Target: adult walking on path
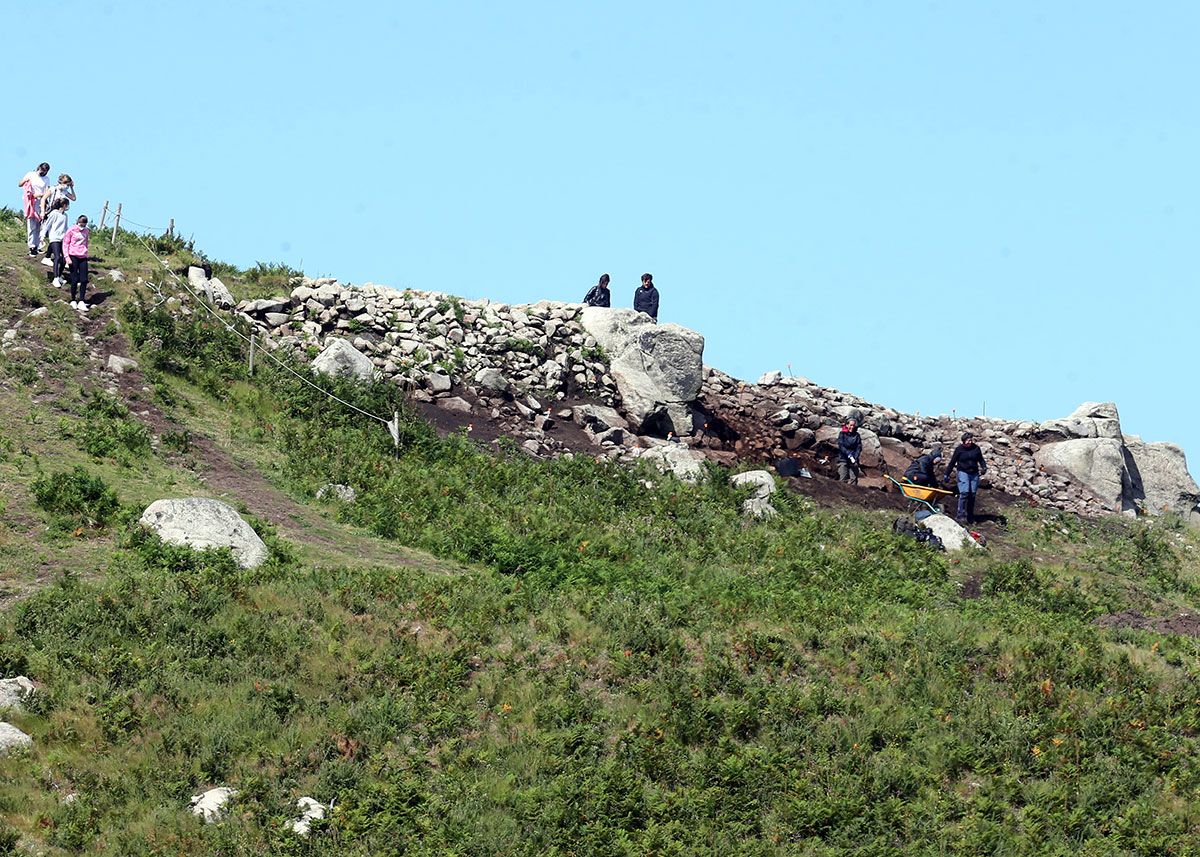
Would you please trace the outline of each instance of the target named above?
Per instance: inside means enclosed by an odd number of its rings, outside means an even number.
[[[918,457],[913,461],[903,475],[909,482],[926,487],[935,488],[939,485],[936,473],[936,462],[942,459],[942,446],[934,443],[929,452]]]
[[[609,286],[610,278],[609,273],[603,273],[599,279],[598,283],[589,290],[584,298],[584,302],[587,306],[607,308],[611,306],[611,298]]]
[[[633,307],[636,311],[647,314],[652,320],[657,321],[659,306],[659,293],[654,285],[651,273],[644,273],[641,278],[641,285],[635,292]]]
[[[42,217],[42,199],[48,188],[44,177],[49,173],[50,164],[43,162],[37,168],[26,173],[18,183],[18,187],[22,189],[22,205],[27,227],[27,242],[29,249],[29,257],[37,257],[41,236],[40,232]]]
[[[67,257],[71,295],[70,306],[82,312],[88,312],[88,306],[85,300],[86,289],[88,284],[88,263],[90,231],[88,227],[88,218],[80,215],[75,224],[66,233],[64,237],[63,248]]]
[[[964,432],[961,437],[961,443],[956,448],[947,466],[944,481],[949,484],[951,472],[957,468],[957,479],[958,497],[957,520],[961,523],[974,524],[976,520],[975,511],[976,496],[980,477],[986,473],[987,468],[981,451],[975,443],[971,432]]]
[[[852,417],[843,425],[838,438],[838,471],[839,481],[857,486],[860,473],[860,462],[862,450],[862,442],[861,437],[857,430],[857,420]]]

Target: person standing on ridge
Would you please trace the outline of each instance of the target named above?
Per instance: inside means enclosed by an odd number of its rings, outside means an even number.
[[[41,236],[40,231],[42,216],[41,200],[47,190],[45,178],[51,166],[43,161],[35,170],[31,170],[23,176],[18,185],[23,191],[23,208],[27,229],[27,241],[29,249],[29,257],[33,258],[37,256]]]
[[[600,276],[598,283],[589,290],[585,296],[583,301],[587,306],[609,308],[611,305],[611,299],[609,287],[610,277],[608,273],[605,273]]]
[[[955,450],[947,466],[944,478],[944,483],[949,483],[951,473],[957,466],[957,479],[958,495],[957,520],[961,523],[973,524],[976,522],[975,509],[976,496],[980,477],[985,474],[987,469],[981,450],[974,442],[972,433],[968,431],[962,434],[960,444]]]
[[[659,307],[659,293],[653,283],[652,274],[644,273],[641,278],[641,285],[635,292],[633,307],[636,311],[647,314],[656,324]]]
[[[857,429],[857,420],[851,417],[842,428],[838,438],[838,476],[840,482],[857,485],[860,472],[859,462],[861,457],[862,447],[862,441]]]
[[[90,231],[88,227],[88,218],[81,215],[73,226],[66,232],[63,242],[63,248],[66,254],[71,288],[70,306],[82,312],[88,312],[88,306],[84,300],[88,281],[88,263]]]
[[[909,482],[926,487],[935,488],[939,485],[936,473],[936,462],[942,459],[942,445],[934,444],[928,453],[921,455],[913,461],[903,475]]]

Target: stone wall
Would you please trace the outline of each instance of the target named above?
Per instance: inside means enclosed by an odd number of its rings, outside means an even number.
[[[263,333],[265,348],[282,348],[310,360],[322,351],[316,365],[323,371],[369,373],[412,389],[415,399],[468,409],[480,403],[498,423],[526,428],[526,449],[537,455],[566,451],[545,437],[546,420],[573,418],[607,455],[634,458],[653,448],[665,460],[681,457],[660,453],[664,436],[684,437],[692,460],[705,456],[727,463],[831,454],[839,426],[852,414],[859,415],[864,443],[863,465],[881,486],[883,473],[899,477],[913,458],[940,442],[948,458],[963,431],[972,430],[989,464],[988,481],[997,488],[1045,505],[1086,514],[1192,512],[1200,501],[1200,490],[1188,474],[1182,451],[1169,444],[1149,444],[1122,434],[1115,405],[1086,403],[1068,417],[1042,422],[907,414],[807,380],[770,372],[751,384],[702,364],[704,337],[676,325],[658,325],[628,309],[594,310],[581,305],[546,301],[523,306],[460,299],[446,294],[305,279],[286,297],[241,302],[236,308]],[[601,421],[590,411],[558,411],[546,406],[567,398],[619,409]]]

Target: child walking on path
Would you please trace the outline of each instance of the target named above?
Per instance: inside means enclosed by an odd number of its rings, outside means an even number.
[[[87,312],[88,306],[84,300],[88,283],[88,260],[90,231],[87,225],[89,219],[85,216],[80,216],[74,225],[65,233],[63,246],[67,259],[71,289],[71,297],[70,306],[82,312]]]
[[[63,241],[68,228],[66,212],[69,206],[67,198],[60,198],[52,204],[51,208],[43,224],[43,233],[48,243],[48,252],[52,260],[53,285],[60,288],[64,283],[62,277],[65,259],[63,248]]]

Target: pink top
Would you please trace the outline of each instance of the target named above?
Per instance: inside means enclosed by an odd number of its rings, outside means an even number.
[[[63,251],[69,257],[84,258],[88,257],[88,243],[91,231],[86,227],[82,227],[74,224],[66,233],[63,240]]]

